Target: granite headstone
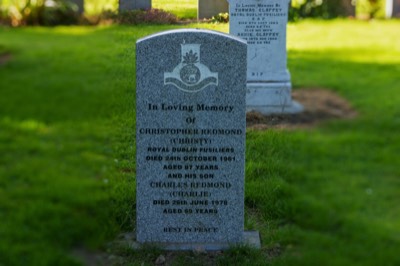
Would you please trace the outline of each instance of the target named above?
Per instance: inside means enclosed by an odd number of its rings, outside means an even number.
[[[244,242],[244,174],[245,152],[245,109],[246,63],[247,48],[245,42],[233,36],[206,30],[191,30],[170,31],[156,34],[137,41],[137,99],[137,126],[136,130],[137,152],[137,242],[142,243],[156,243],[167,249],[194,249],[198,247],[211,250],[227,248],[231,244]]]
[[[141,9],[146,10],[151,8],[152,7],[151,0],[119,0],[119,12],[126,11]]]
[[[230,33],[246,40],[248,44],[247,96],[247,111],[255,110],[264,113],[292,113],[301,111],[302,107],[291,100],[291,81],[290,74],[287,68],[286,35],[286,30],[288,18],[289,0],[229,0],[230,8]]]
[[[228,13],[229,11],[229,5],[227,0],[198,0],[198,19],[208,19],[219,14],[220,13]]]

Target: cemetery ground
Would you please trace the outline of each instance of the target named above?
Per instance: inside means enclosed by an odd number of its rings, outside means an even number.
[[[195,19],[197,16],[197,6],[198,4],[196,0],[153,0],[152,3],[153,8],[160,9],[170,12],[182,19]],[[89,14],[95,14],[99,13],[103,10],[118,10],[118,1],[112,0],[86,0],[85,3],[85,7]]]
[[[180,26],[143,26],[75,27],[0,29],[0,192],[0,265],[93,265],[97,263],[123,265],[152,265],[165,259],[168,265],[399,265],[400,232],[400,155],[400,36],[398,32],[400,21],[376,21],[366,22],[337,20],[333,21],[305,21],[288,26],[289,67],[295,91],[319,88],[346,99],[358,115],[350,119],[335,119],[323,121],[312,126],[287,130],[265,126],[261,130],[248,129],[246,147],[245,226],[247,230],[259,230],[262,238],[262,250],[256,250],[246,247],[236,247],[221,253],[187,252],[170,253],[149,246],[137,251],[116,245],[119,233],[135,231],[135,40],[150,34]],[[185,27],[205,27],[227,32],[227,25],[193,24]]]

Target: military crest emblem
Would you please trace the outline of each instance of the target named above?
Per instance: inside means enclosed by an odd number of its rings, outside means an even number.
[[[187,92],[198,92],[204,89],[210,85],[218,85],[218,73],[211,72],[208,67],[201,63],[200,58],[200,44],[187,44],[183,43],[185,44],[181,44],[181,62],[176,66],[172,72],[164,72],[164,85],[172,85],[181,90]]]

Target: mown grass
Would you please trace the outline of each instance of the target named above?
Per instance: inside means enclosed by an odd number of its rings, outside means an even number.
[[[174,0],[170,1],[166,0],[152,0],[152,8],[161,9],[170,12],[183,19],[195,19],[197,16],[197,7],[198,3],[197,0]],[[88,15],[94,14],[98,14],[105,10],[118,10],[118,0],[102,0],[98,1],[92,0],[86,0],[85,3],[85,10]]]
[[[152,8],[162,9],[172,13],[183,19],[195,19],[197,16],[197,0],[173,0],[169,1],[165,0],[152,0]],[[85,0],[84,3],[85,13],[88,15],[94,15],[99,14],[105,10],[112,11],[118,11],[118,0]],[[12,0],[4,0],[0,2],[0,6],[8,6],[14,3]]]
[[[4,46],[0,46],[0,55],[6,53],[7,50],[6,49]]]
[[[135,42],[138,38],[173,27],[144,25],[139,27],[75,27],[0,29],[0,47],[12,53],[12,60],[0,68],[0,265],[79,265],[79,261],[72,255],[74,250],[99,251],[120,232],[134,230],[135,210],[135,98],[134,94],[135,74]],[[397,203],[400,190],[400,140],[398,134],[400,130],[400,66],[400,37],[397,33],[400,21],[364,22],[338,20],[329,22],[307,21],[289,25],[288,36],[289,62],[294,88],[322,87],[331,89],[350,101],[359,113],[358,119],[347,121],[332,121],[313,128],[293,131],[249,131],[247,135],[246,184],[246,228],[260,230],[263,247],[261,251],[242,248],[233,249],[213,261],[219,265],[399,265],[400,260],[397,254],[400,246],[400,208]],[[148,250],[143,252],[123,251],[132,265],[151,264],[162,251]],[[210,260],[201,256],[178,255],[177,265],[202,265]],[[194,24],[190,27],[206,27],[227,32],[227,25]]]
[[[163,9],[176,15],[180,18],[185,19],[193,19],[197,18],[197,14],[198,2],[197,0],[182,0],[178,1],[158,0],[153,0],[152,3],[153,8]]]

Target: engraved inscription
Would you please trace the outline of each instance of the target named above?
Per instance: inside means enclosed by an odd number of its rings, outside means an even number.
[[[153,189],[173,190],[164,197],[153,200],[152,205],[158,207],[158,211],[166,215],[214,215],[218,214],[221,208],[228,208],[228,199],[215,197],[214,190],[229,190],[233,187],[231,182],[225,182],[217,181],[221,178],[219,170],[237,161],[235,154],[235,147],[228,146],[224,147],[213,146],[214,138],[227,135],[241,135],[245,133],[240,129],[194,129],[190,130],[183,128],[159,129],[151,129],[139,128],[139,134],[148,135],[160,135],[168,139],[169,146],[148,146],[146,149],[146,161],[155,162],[161,162],[161,172],[165,177],[164,181],[150,182],[149,187]],[[164,104],[148,103],[148,110],[156,112],[188,112],[198,114],[204,110],[211,112],[230,113],[234,111],[234,106],[223,106],[211,108],[207,108],[205,104],[189,105],[180,104],[172,106]],[[217,232],[217,228],[214,230],[203,229],[199,228],[185,231],[180,228],[171,227],[164,229],[164,233],[177,233],[190,232],[194,233],[202,231],[210,233]],[[185,135],[198,136],[193,138],[185,137]],[[173,199],[177,197],[184,197],[184,199]],[[196,199],[190,200],[191,196]],[[175,137],[178,133],[179,137]]]
[[[245,42],[226,34],[201,30],[190,30],[186,29],[160,33],[139,40],[137,44],[136,105],[136,173],[137,241],[141,243],[150,242],[162,244],[174,243],[179,244],[201,243],[229,245],[243,241],[244,211],[244,197],[245,113],[247,50]]]
[[[182,59],[180,64],[178,64],[172,72],[164,72],[164,85],[172,85],[179,89],[183,91],[192,93],[201,91],[210,85],[218,85],[218,73],[214,73],[209,70],[209,68],[200,62],[200,44],[187,44],[183,43],[181,46]]]
[[[280,19],[285,18],[287,15],[279,2],[270,4],[266,3],[255,3],[247,4],[241,3],[234,6],[230,16],[238,21],[237,27],[241,30],[236,35],[246,40],[249,45],[255,44],[260,45],[269,45],[272,43],[279,41],[280,33],[279,29]],[[253,72],[252,76],[262,76],[263,72]]]

